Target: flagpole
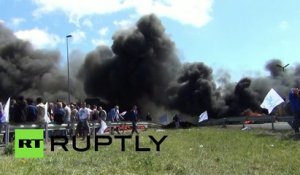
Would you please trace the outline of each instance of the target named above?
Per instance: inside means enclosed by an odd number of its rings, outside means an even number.
[[[71,102],[70,95],[70,75],[69,60],[69,53],[68,49],[69,51],[68,44],[68,38],[72,37],[72,35],[68,35],[66,36],[67,50],[67,63],[68,75],[67,79],[68,77],[68,104],[72,103]]]
[[[9,141],[9,123],[6,123],[6,127],[4,128],[6,128],[5,135],[5,145],[8,145]]]
[[[48,140],[48,123],[46,121],[45,128],[45,142],[47,146]]]

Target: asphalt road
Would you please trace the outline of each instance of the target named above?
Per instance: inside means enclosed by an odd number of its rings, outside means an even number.
[[[275,125],[274,126],[275,130],[292,130],[292,127],[286,122],[277,122],[273,124]],[[271,131],[272,127],[272,123],[265,123],[263,124],[245,124],[245,126],[247,126],[253,129],[257,128],[264,129],[270,129]],[[238,124],[240,125],[227,125],[227,127],[240,128],[242,128],[242,124]]]

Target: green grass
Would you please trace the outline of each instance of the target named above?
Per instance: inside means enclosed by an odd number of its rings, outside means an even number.
[[[123,174],[176,174],[180,175],[189,174],[213,174],[264,174],[285,174],[289,175],[294,174],[300,174],[300,141],[295,141],[291,138],[292,132],[274,132],[262,130],[241,131],[237,129],[205,128],[193,128],[195,129],[175,130],[167,130],[164,132],[156,132],[156,130],[149,130],[140,134],[142,147],[150,147],[152,152],[135,152],[135,139],[126,141],[126,152],[120,152],[120,140],[113,140],[113,145],[106,147],[100,147],[98,152],[94,152],[94,147],[89,151],[82,153],[72,151],[70,146],[70,152],[65,152],[61,149],[52,152],[48,148],[45,154],[45,158],[41,159],[17,159],[12,156],[6,156],[2,155],[0,159],[0,174],[6,175],[25,174],[43,174],[47,175],[72,174]],[[158,138],[168,134],[168,138],[162,143],[160,152],[155,152],[155,144],[150,142],[148,135],[152,135]],[[82,147],[85,144],[81,143]]]

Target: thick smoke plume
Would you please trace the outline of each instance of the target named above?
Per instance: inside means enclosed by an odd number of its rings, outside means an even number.
[[[219,114],[223,108],[219,108],[218,106],[224,105],[220,92],[217,90],[216,85],[213,80],[212,73],[212,69],[208,67],[202,63],[195,63],[193,64],[185,64],[182,68],[176,83],[170,86],[168,94],[169,106],[170,108],[179,110],[179,111],[184,113],[193,115],[197,115],[201,112],[207,110],[215,115]]]
[[[111,103],[120,105],[129,108],[134,104],[138,104],[142,100],[146,99],[161,105],[166,103],[166,88],[176,77],[181,68],[174,44],[164,32],[164,28],[158,18],[152,14],[141,18],[137,23],[136,28],[131,29],[118,32],[113,37],[114,42],[111,49],[107,47],[99,47],[94,51],[87,55],[84,65],[81,72],[81,76],[84,80],[84,87],[86,92],[89,96],[98,97]]]
[[[42,96],[46,99],[51,100],[61,99],[66,100],[67,94],[67,77],[65,72],[59,67],[60,55],[58,51],[38,50],[34,49],[30,43],[16,38],[12,32],[0,24],[0,78],[1,82],[0,87],[1,97],[2,101],[10,96],[15,97],[22,95],[29,97],[33,97]],[[71,76],[72,84],[78,84],[75,79]],[[83,92],[77,91],[74,97]]]
[[[126,108],[130,108],[134,104],[147,108],[153,109],[152,105],[161,106],[168,110],[176,110],[182,113],[192,115],[197,115],[205,110],[217,116],[225,112],[226,109],[225,102],[215,84],[213,80],[212,69],[202,63],[186,64],[182,65],[179,60],[174,44],[169,37],[165,34],[165,30],[160,21],[155,15],[149,15],[141,18],[137,23],[135,28],[118,32],[113,37],[113,41],[112,49],[103,46],[88,54],[79,76],[84,80],[84,86],[86,93],[90,96],[99,98],[112,104],[118,104]]]
[[[225,115],[240,115],[244,111],[248,109],[257,112],[263,112],[263,109],[260,108],[260,104],[261,104],[265,96],[271,88],[275,89],[280,96],[285,100],[285,104],[283,105],[286,109],[286,112],[288,112],[289,105],[285,105],[288,103],[288,96],[289,92],[292,87],[300,87],[300,71],[299,73],[300,66],[296,64],[296,67],[292,67],[286,70],[284,70],[277,65],[283,65],[280,59],[274,59],[267,62],[265,68],[270,74],[269,76],[253,78],[245,78],[239,81],[236,86],[233,93],[230,91],[226,92],[225,99],[226,104],[229,108]]]
[[[109,103],[118,104],[129,109],[131,105],[136,104],[140,106],[149,106],[149,104],[155,104],[169,110],[176,110],[181,113],[195,116],[208,109],[210,116],[219,117],[229,115],[239,116],[244,110],[251,110],[257,112],[263,112],[260,105],[270,88],[274,88],[282,97],[286,97],[290,88],[297,85],[298,76],[300,72],[300,68],[296,68],[294,73],[290,71],[284,72],[277,66],[282,64],[280,60],[271,60],[266,65],[266,69],[270,72],[270,76],[255,78],[244,78],[237,83],[232,83],[227,79],[231,77],[226,73],[217,80],[222,83],[217,86],[213,77],[213,70],[201,62],[190,64],[180,64],[174,44],[169,37],[165,34],[164,29],[159,19],[153,15],[148,15],[140,19],[134,28],[117,32],[113,37],[113,44],[111,49],[107,47],[99,47],[94,51],[88,54],[83,67],[82,67],[80,75],[84,81],[84,87],[86,92],[89,96],[98,97]]]
[[[237,83],[230,82],[230,75],[224,70],[220,71],[216,80],[213,74],[213,70],[202,62],[184,64],[180,63],[175,45],[166,33],[161,21],[154,15],[148,15],[141,18],[133,28],[120,31],[114,34],[112,47],[100,46],[86,55],[81,54],[77,51],[71,54],[71,77],[71,87],[73,99],[85,99],[85,92],[88,97],[96,97],[109,105],[119,105],[126,110],[137,104],[143,113],[159,111],[163,112],[164,110],[186,114],[190,116],[197,116],[206,109],[210,117],[214,118],[226,116],[239,116],[246,110],[251,110],[255,112],[263,112],[260,105],[268,91],[273,87],[284,99],[288,95],[290,88],[300,86],[300,65],[287,67],[284,71],[277,65],[282,65],[282,61],[275,59],[267,62],[265,68],[271,75],[253,78],[245,77]],[[42,96],[50,100],[67,99],[67,83],[66,68],[59,67],[60,57],[58,51],[37,50],[33,48],[30,43],[17,39],[12,32],[0,24],[0,83],[1,98],[5,99],[10,96],[22,95],[27,96]]]
[[[241,114],[244,110],[249,109],[256,111],[259,111],[260,109],[259,104],[259,100],[256,98],[259,97],[259,94],[256,94],[254,91],[249,88],[251,84],[251,79],[247,78],[243,78],[243,79],[239,81],[235,87],[234,91],[229,93],[225,96],[226,106],[227,104],[228,108],[227,114],[230,115],[235,115],[237,116]]]

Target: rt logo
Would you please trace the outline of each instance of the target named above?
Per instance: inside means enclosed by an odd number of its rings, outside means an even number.
[[[43,158],[44,156],[44,141],[43,137],[44,133],[43,134],[43,129],[16,129],[15,132],[15,157],[18,158]]]

